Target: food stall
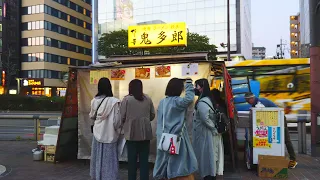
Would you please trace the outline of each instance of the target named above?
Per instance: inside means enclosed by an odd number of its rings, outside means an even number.
[[[128,86],[130,81],[134,79],[142,79],[144,92],[150,96],[156,109],[161,99],[165,97],[165,91],[167,84],[171,78],[192,78],[194,81],[201,78],[205,78],[212,82],[212,87],[219,87],[222,91],[228,106],[228,115],[231,120],[229,133],[231,152],[234,152],[236,139],[234,133],[236,119],[234,116],[233,96],[230,83],[230,78],[225,67],[224,62],[212,61],[208,61],[208,52],[176,53],[172,54],[150,55],[144,54],[151,48],[165,48],[172,47],[172,51],[178,47],[187,47],[188,37],[188,32],[186,23],[182,22],[175,23],[136,25],[128,27],[128,51],[136,55],[132,56],[112,56],[104,60],[99,59],[99,63],[94,63],[90,66],[86,67],[74,67],[70,69],[65,106],[61,121],[60,128],[55,157],[55,161],[61,161],[69,159],[90,159],[91,151],[92,134],[90,130],[90,121],[88,115],[90,111],[90,102],[97,92],[97,84],[100,78],[105,77],[110,78],[113,89],[113,93],[115,97],[121,99],[128,94]],[[155,135],[157,118],[151,122],[154,137],[151,142],[150,151],[150,162],[154,162],[156,154],[156,140]],[[189,133],[191,137],[192,120],[194,105],[191,105],[187,111],[187,124]],[[96,54],[97,50],[97,44],[93,43],[93,61],[98,62]],[[235,167],[236,152],[232,156],[233,167]],[[127,161],[125,153],[119,160]],[[209,50],[211,55],[213,52]]]
[[[224,74],[224,62],[215,62],[207,60],[207,53],[183,53],[185,54],[152,56],[134,57],[116,57],[89,67],[70,68],[68,87],[66,95],[66,100],[65,109],[62,116],[58,141],[56,152],[55,161],[62,161],[72,157],[80,159],[90,159],[91,151],[92,134],[90,130],[90,121],[88,115],[90,111],[90,102],[97,92],[97,84],[100,78],[105,77],[110,78],[113,89],[114,96],[121,99],[128,94],[128,86],[130,81],[134,79],[142,79],[144,93],[148,94],[152,99],[156,110],[161,99],[165,97],[164,93],[167,84],[170,79],[174,77],[181,78],[191,77],[194,81],[201,78],[207,78],[210,82],[214,82],[214,79],[223,79],[227,78]],[[151,142],[149,162],[154,162],[156,154],[156,140],[155,136],[157,120],[152,120],[152,126],[154,138]],[[194,105],[191,105],[187,112],[187,124],[190,136],[191,137],[192,120]],[[231,91],[225,90],[225,97],[232,97]],[[119,160],[126,161],[126,154]],[[231,147],[234,148],[233,144]]]

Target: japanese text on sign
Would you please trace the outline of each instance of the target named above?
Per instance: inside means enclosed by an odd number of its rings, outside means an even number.
[[[178,23],[160,24],[143,25],[133,26],[129,26],[128,31],[128,47],[131,48],[137,48],[154,47],[177,46],[186,46],[187,44],[187,31],[186,24],[182,22]]]
[[[262,126],[278,126],[278,111],[260,111],[262,112],[257,111],[256,114],[256,122],[259,127],[259,125]]]
[[[266,148],[268,149],[272,147],[270,143],[268,143],[268,138],[261,138],[253,137],[253,147],[256,148]]]

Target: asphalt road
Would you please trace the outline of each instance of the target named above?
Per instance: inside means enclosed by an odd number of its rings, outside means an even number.
[[[0,140],[6,140],[29,139],[33,139],[34,137],[34,120],[26,119],[0,119]],[[56,119],[48,120],[40,120],[40,126],[48,126],[57,125],[58,120]],[[41,133],[43,133],[45,128],[41,128]]]

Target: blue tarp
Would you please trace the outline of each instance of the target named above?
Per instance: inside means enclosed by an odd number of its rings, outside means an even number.
[[[248,104],[245,99],[244,96],[245,93],[251,91],[257,97],[259,97],[260,91],[260,82],[255,80],[251,80],[249,81],[250,85],[250,91],[248,85],[249,84],[243,84],[247,82],[247,80],[245,79],[233,79],[232,82],[233,87],[232,85],[233,90],[232,90],[235,95],[234,96],[234,101],[237,111],[249,111],[251,107],[252,106]]]

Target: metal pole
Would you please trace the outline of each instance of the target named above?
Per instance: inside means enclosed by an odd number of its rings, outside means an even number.
[[[320,73],[319,75],[320,69],[320,22],[319,24],[320,18],[320,0],[309,0],[310,27],[310,41],[311,45],[310,52],[310,69],[311,83],[310,81],[311,89],[311,125],[312,123],[311,130],[311,155],[317,157],[315,156],[320,156],[320,125],[317,121],[317,116],[320,111],[320,102],[317,100],[320,96]]]
[[[306,122],[303,122],[302,125],[301,129],[302,131],[302,136],[303,134],[302,139],[302,152],[303,154],[307,154],[307,149],[306,134],[307,136],[306,127]]]
[[[37,142],[38,140],[38,125],[37,127],[38,123],[37,119],[34,119],[34,137]]]
[[[305,121],[301,121],[297,123],[298,125],[298,153],[302,154],[306,154],[306,123]]]
[[[92,64],[98,62],[98,31],[99,27],[98,22],[98,0],[92,0]]]
[[[230,52],[230,0],[227,0],[227,61],[231,61]]]
[[[282,44],[282,37],[280,40],[280,51],[281,55],[280,58],[283,59],[283,55]]]

